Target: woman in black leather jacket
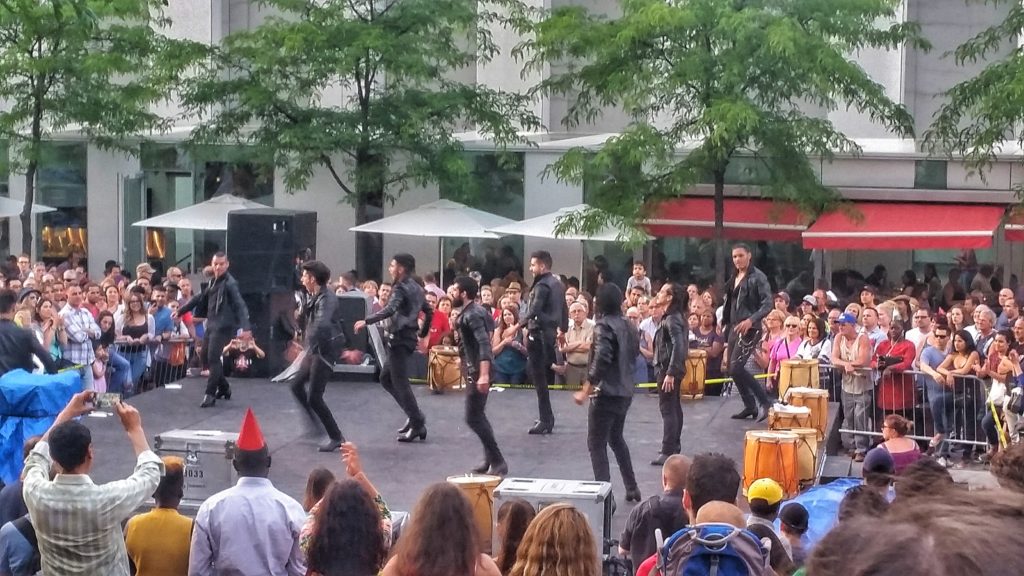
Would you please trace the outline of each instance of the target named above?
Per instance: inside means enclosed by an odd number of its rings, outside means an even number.
[[[669,456],[681,452],[681,435],[683,423],[683,414],[679,386],[685,373],[688,350],[688,330],[683,317],[684,311],[688,309],[688,295],[684,288],[674,283],[665,283],[656,296],[657,304],[664,308],[665,312],[655,335],[654,344],[654,364],[659,396],[659,406],[663,421],[663,438],[660,455],[650,463],[661,467]]]
[[[613,283],[606,283],[599,286],[595,306],[599,317],[596,321],[587,378],[582,389],[575,394],[575,401],[581,405],[589,395],[591,399],[588,421],[588,446],[596,481],[611,482],[607,449],[610,445],[618,463],[626,490],[626,500],[640,502],[641,496],[635,476],[629,450],[623,436],[625,420],[632,400],[634,363],[639,351],[639,332],[622,314],[623,291]]]

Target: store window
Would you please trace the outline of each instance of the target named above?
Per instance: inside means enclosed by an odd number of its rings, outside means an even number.
[[[53,212],[42,213],[37,216],[38,235],[36,241],[43,260],[49,265],[58,264],[66,259],[72,251],[77,251],[87,256],[87,144],[75,142],[49,142],[42,143],[37,180],[36,202],[56,208]]]
[[[142,178],[134,186],[126,187],[126,213],[139,213],[133,221],[171,212],[226,194],[232,194],[269,206],[273,206],[273,167],[251,161],[251,153],[244,147],[227,146],[202,148],[191,150],[180,144],[145,144],[141,151]],[[188,270],[199,269],[208,262],[213,253],[226,247],[225,231],[208,231],[164,228],[132,229],[126,227],[127,249],[126,262],[147,260],[159,268],[175,266]]]
[[[943,190],[947,188],[947,161],[943,160],[917,160],[915,163],[915,178],[914,187],[920,189],[938,189]]]
[[[653,281],[660,283],[669,280],[681,283],[696,283],[702,287],[712,284],[715,276],[714,243],[710,239],[663,237],[652,242],[649,274]],[[753,264],[767,275],[773,290],[783,290],[804,272],[804,277],[811,284],[813,269],[812,252],[793,242],[779,242],[758,241],[745,243],[752,248]],[[733,271],[729,267],[724,275],[728,277]],[[727,241],[726,250],[735,242]]]
[[[472,194],[464,196],[442,186],[439,197],[465,203],[473,207],[518,221],[524,219],[524,155],[520,153],[508,153],[502,154],[467,152],[467,159],[471,164],[476,186]],[[445,262],[444,279],[446,285],[452,281],[456,275],[474,271],[480,272],[482,283],[488,283],[495,278],[505,278],[512,274],[522,277],[524,273],[524,242],[521,236],[507,236],[496,239],[445,238],[442,241],[442,253]]]

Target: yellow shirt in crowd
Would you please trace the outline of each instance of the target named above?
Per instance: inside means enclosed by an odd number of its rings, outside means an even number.
[[[187,574],[189,567],[189,554],[193,520],[170,508],[156,508],[149,512],[130,518],[126,528],[126,545],[129,556],[136,569],[136,576],[178,576]]]

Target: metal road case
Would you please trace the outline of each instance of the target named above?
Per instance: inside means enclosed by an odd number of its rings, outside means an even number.
[[[238,478],[232,462],[235,451],[238,434],[218,431],[200,430],[172,430],[155,436],[155,452],[161,456],[178,456],[185,460],[183,505],[198,505],[211,496],[234,485]]]
[[[548,479],[506,478],[494,491],[495,503],[493,507],[495,517],[502,501],[513,498],[520,498],[530,503],[539,511],[549,505],[557,503],[568,503],[582,512],[586,517],[593,533],[599,554],[607,553],[608,543],[614,538],[611,526],[613,513],[611,491],[613,486],[607,482]]]

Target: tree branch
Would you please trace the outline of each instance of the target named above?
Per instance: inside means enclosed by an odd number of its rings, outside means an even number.
[[[354,196],[354,191],[345,183],[336,170],[330,157],[326,154],[321,154],[320,158],[322,163],[329,171],[335,181],[345,194],[350,196]]]

